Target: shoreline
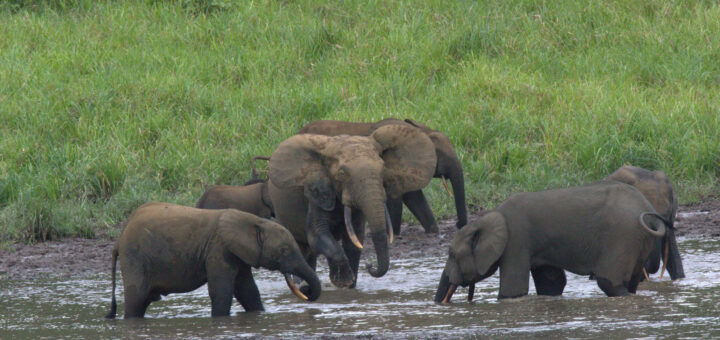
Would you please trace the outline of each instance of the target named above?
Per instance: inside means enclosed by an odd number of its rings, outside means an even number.
[[[102,236],[94,239],[73,238],[44,242],[31,245],[17,243],[12,245],[14,250],[0,250],[0,280],[22,280],[44,278],[84,277],[101,274],[109,274],[111,270],[111,254],[114,241]],[[402,224],[401,233],[391,247],[391,260],[423,256],[446,256],[449,244],[456,232],[455,219],[438,220],[439,234],[425,234],[421,225]],[[720,239],[720,199],[712,198],[696,204],[679,207],[675,224],[677,237],[708,237]],[[368,242],[362,257],[374,257],[372,242]],[[469,224],[481,216],[482,211],[473,211],[469,217]],[[114,227],[120,229],[124,226],[120,223]]]

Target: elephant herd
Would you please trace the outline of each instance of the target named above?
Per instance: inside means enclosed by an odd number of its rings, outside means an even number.
[[[270,157],[256,157],[252,159],[253,179],[243,186],[216,186],[206,191],[194,208],[158,202],[142,205],[132,213],[112,252],[112,301],[108,319],[116,316],[115,282],[116,264],[120,261],[125,301],[125,318],[143,317],[149,304],[170,293],[189,292],[207,283],[213,316],[228,316],[233,297],[248,311],[264,310],[250,267],[261,267],[282,272],[291,291],[302,300],[315,301],[321,294],[321,284],[315,272],[318,254],[328,260],[330,281],[339,288],[355,288],[367,226],[374,247],[376,262],[365,266],[371,277],[382,277],[390,267],[389,248],[399,231],[404,204],[428,233],[438,233],[438,225],[422,190],[433,177],[442,179],[449,194],[446,178],[451,182],[457,215],[457,228],[434,300],[439,303],[449,302],[457,286],[469,286],[468,300],[472,299],[475,284],[500,270],[499,299],[527,295],[530,274],[539,295],[561,295],[566,283],[565,271],[590,276],[608,296],[634,294],[640,281],[659,270],[661,259],[672,279],[685,277],[674,233],[674,222],[677,206],[672,186],[664,172],[625,166],[601,181],[581,186],[514,195],[467,226],[463,167],[448,136],[411,120],[386,119],[372,124],[335,121],[313,121],[279,144]],[[258,179],[253,162],[258,158],[269,160],[268,179]],[[295,285],[296,280],[306,282],[300,288]]]

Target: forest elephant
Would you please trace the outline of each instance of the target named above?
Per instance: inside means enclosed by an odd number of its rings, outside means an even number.
[[[316,121],[309,123],[300,129],[298,133],[308,133],[335,136],[343,134],[365,136],[380,127],[391,124],[408,124],[418,129],[427,135],[431,140],[435,149],[437,161],[435,165],[433,178],[441,178],[445,187],[449,191],[445,178],[449,179],[453,189],[453,194],[457,217],[456,227],[460,228],[467,223],[467,212],[465,199],[464,176],[462,166],[452,143],[448,137],[441,132],[431,129],[424,125],[409,119],[403,121],[396,119],[390,118],[374,123],[361,123],[327,120]],[[388,207],[395,234],[399,234],[402,214],[402,203],[406,205],[421,224],[427,233],[438,233],[437,223],[424,195],[421,190],[415,190],[406,193],[399,199],[388,198]]]
[[[499,299],[528,295],[530,273],[538,295],[561,295],[566,284],[565,270],[582,275],[594,274],[600,287],[607,296],[627,295],[635,292],[642,275],[642,269],[655,243],[655,239],[664,235],[666,228],[663,220],[638,190],[630,185],[613,181],[602,181],[582,186],[513,195],[480,219],[458,231],[451,243],[448,257],[434,300],[447,304],[458,285],[471,287],[467,299],[472,300],[475,283],[488,277],[500,270]]]
[[[271,156],[269,167],[269,192],[277,218],[281,224],[290,230],[305,254],[311,266],[315,267],[317,255],[322,254],[328,259],[331,283],[339,287],[355,287],[366,221],[376,250],[377,266],[367,265],[368,272],[375,277],[383,276],[389,268],[389,242],[392,242],[393,233],[386,206],[386,197],[398,199],[405,193],[423,188],[430,181],[436,165],[436,156],[431,139],[417,129],[406,125],[388,125],[377,129],[368,136],[330,136],[310,134],[301,134],[290,137],[279,145]]]
[[[240,186],[219,185],[208,189],[198,201],[195,208],[210,209],[235,209],[250,213],[262,218],[270,218],[274,216],[272,204],[270,199],[266,182],[262,181],[257,182]]]
[[[142,318],[151,302],[159,300],[161,295],[193,291],[207,282],[212,308],[212,316],[228,316],[233,295],[246,311],[264,311],[258,289],[252,276],[251,267],[261,267],[283,273],[292,292],[302,299],[313,301],[317,299],[321,292],[320,282],[316,274],[306,262],[291,234],[283,227],[274,222],[233,209],[217,210],[198,209],[166,203],[152,202],[137,208],[129,217],[125,228],[115,244],[112,256],[112,303],[107,318],[114,318],[116,313],[115,280],[116,265],[119,257],[125,297],[124,318]],[[293,283],[291,274],[301,278],[307,283],[302,292]]]
[[[662,277],[666,267],[672,280],[685,277],[684,270],[675,235],[674,223],[676,216],[678,205],[671,182],[666,174],[661,171],[649,171],[642,168],[631,166],[623,166],[605,179],[622,182],[636,187],[653,206],[657,213],[661,215],[667,222],[668,228],[664,237],[656,241],[656,245],[651,253],[645,268],[648,273],[657,273],[662,256],[663,266],[660,277]]]

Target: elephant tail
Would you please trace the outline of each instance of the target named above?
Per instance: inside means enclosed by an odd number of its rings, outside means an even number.
[[[639,217],[639,221],[642,226],[645,230],[647,232],[651,235],[655,237],[663,237],[666,231],[665,229],[668,222],[660,215],[654,212],[643,212]],[[657,225],[657,230],[651,228],[645,223],[644,218],[647,215],[652,215],[658,218],[663,223],[657,224],[651,223],[651,225]]]
[[[105,319],[114,319],[116,315],[117,307],[115,292],[116,286],[116,267],[118,255],[118,250],[117,245],[113,248],[112,257],[112,295],[110,311],[106,314]]]
[[[196,204],[195,208],[204,208],[209,195],[210,195],[211,191],[212,188],[208,189],[207,189],[203,195],[201,197]]]

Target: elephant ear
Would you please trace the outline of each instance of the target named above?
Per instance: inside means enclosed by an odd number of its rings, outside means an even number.
[[[333,210],[335,199],[331,181],[323,164],[322,152],[328,145],[334,137],[309,134],[299,134],[291,137],[281,143],[270,158],[268,177],[278,188],[303,187],[305,195],[311,202],[326,210]]]
[[[478,226],[473,237],[468,237],[464,240],[470,248],[473,255],[476,273],[481,276],[485,276],[495,262],[502,256],[508,241],[508,234],[505,220],[502,214],[495,212],[490,212],[481,218],[481,219],[472,225]]]
[[[388,195],[393,198],[398,198],[403,194],[410,191],[420,190],[428,184],[434,173],[437,162],[437,158],[434,146],[430,138],[421,131],[407,124],[391,124],[380,127],[370,135],[381,147],[382,151],[381,156],[384,161],[383,177]]]
[[[228,250],[247,264],[257,268],[261,265],[261,260],[259,256],[264,242],[262,231],[257,226],[262,219],[252,214],[233,209],[227,209],[219,216],[217,228],[217,232],[222,245]]]

